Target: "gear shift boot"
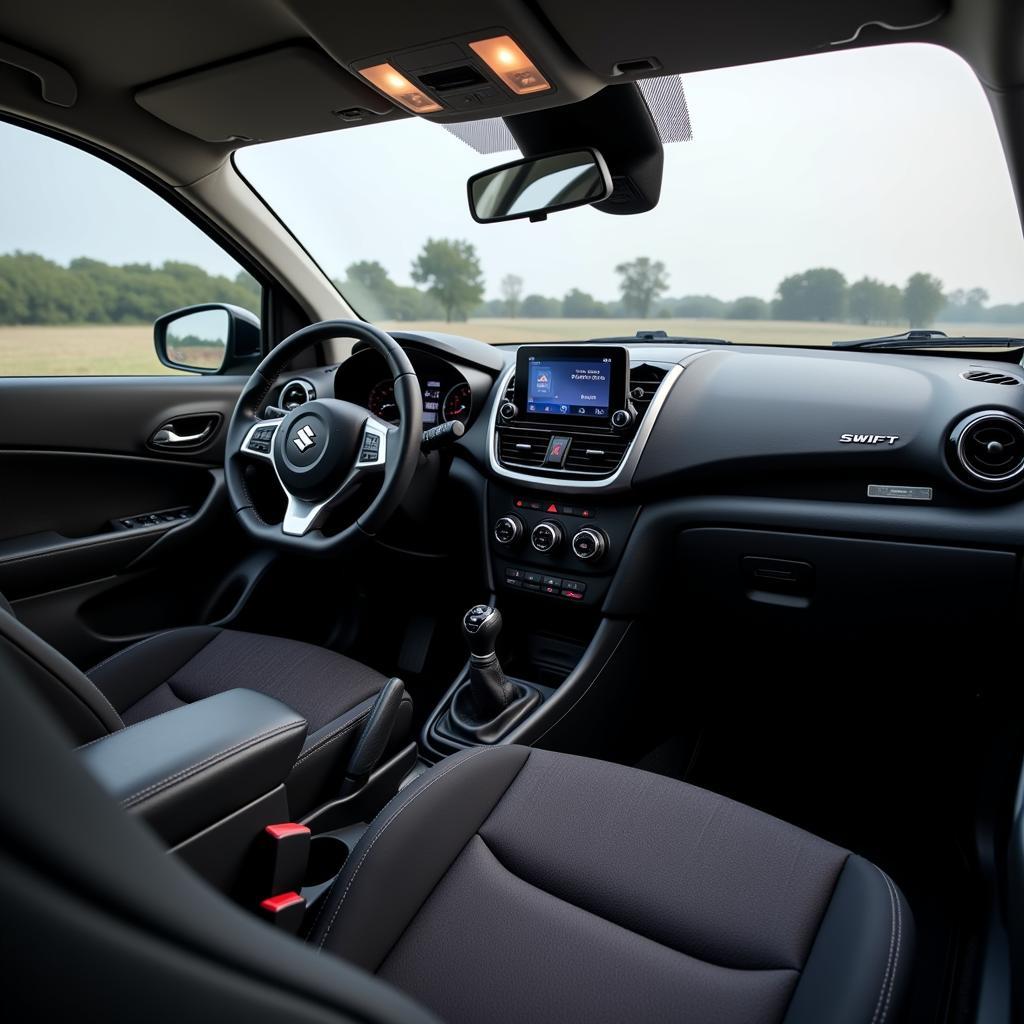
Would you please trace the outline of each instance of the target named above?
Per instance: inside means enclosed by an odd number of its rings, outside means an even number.
[[[448,732],[456,738],[478,744],[491,744],[497,742],[533,710],[540,700],[540,693],[528,684],[506,678],[506,685],[511,689],[513,696],[510,702],[497,714],[482,720],[478,714],[471,682],[464,685],[457,690],[452,700],[448,713],[440,723],[444,732]]]

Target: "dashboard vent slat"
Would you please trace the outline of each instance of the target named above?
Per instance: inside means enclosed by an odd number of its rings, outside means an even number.
[[[964,380],[987,383],[1006,386],[1018,386],[1023,382],[1015,376],[978,369],[974,370],[966,371],[960,375]]]

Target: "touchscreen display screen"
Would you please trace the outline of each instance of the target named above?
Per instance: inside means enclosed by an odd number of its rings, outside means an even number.
[[[613,366],[611,357],[589,358],[585,352],[567,357],[553,357],[549,355],[529,355],[527,362],[526,413],[538,415],[589,417],[607,419],[610,414]]]

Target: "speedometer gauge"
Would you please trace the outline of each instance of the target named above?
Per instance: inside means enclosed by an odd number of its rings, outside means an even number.
[[[458,420],[464,424],[468,423],[472,406],[472,392],[468,383],[463,382],[456,385],[450,389],[445,399],[443,409],[443,416],[445,421]]]
[[[386,379],[379,382],[371,389],[367,401],[367,406],[372,414],[391,423],[397,423],[399,419],[399,413],[395,397],[394,384],[393,380]]]

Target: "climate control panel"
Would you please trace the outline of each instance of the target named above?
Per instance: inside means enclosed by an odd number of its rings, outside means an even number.
[[[555,497],[540,497],[491,484],[489,495],[489,514],[493,576],[498,587],[522,593],[539,593],[581,605],[598,606],[603,600],[616,564],[622,553],[639,510],[634,506],[615,505]]]

